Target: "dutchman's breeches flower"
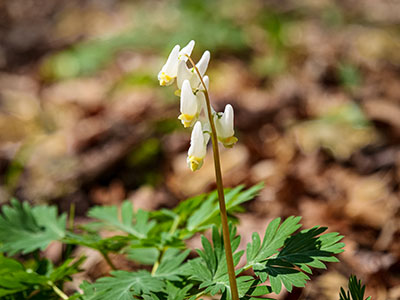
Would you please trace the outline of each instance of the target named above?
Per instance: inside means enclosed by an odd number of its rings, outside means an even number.
[[[210,126],[209,120],[206,116],[208,112],[206,110],[208,101],[209,78],[205,75],[210,59],[210,51],[205,51],[196,66],[190,58],[192,68],[188,68],[187,63],[194,46],[194,41],[192,41],[180,51],[179,45],[174,47],[169,56],[166,63],[162,68],[158,75],[160,85],[164,86],[172,84],[176,78],[180,96],[180,113],[179,118],[185,128],[194,126],[191,137],[191,144],[188,153],[187,161],[189,168],[193,171],[197,170],[202,166],[210,136],[212,126]],[[234,125],[233,123],[234,115],[232,106],[228,104],[225,108],[224,114],[215,112],[210,103],[210,113],[213,117],[215,125],[218,140],[226,147],[231,147],[238,141],[234,134]]]
[[[180,46],[176,45],[172,50],[165,64],[162,68],[158,75],[158,79],[161,86],[167,86],[172,84],[177,76],[178,66],[180,62],[186,63],[188,56],[190,56],[195,43],[192,39],[185,47],[180,50]]]
[[[201,121],[197,121],[193,129],[191,136],[191,140],[190,147],[188,151],[188,155],[187,162],[189,167],[192,171],[196,171],[198,169],[203,165],[203,161],[206,154],[206,150],[207,146],[208,138],[204,136],[202,126],[200,122]]]
[[[190,127],[193,125],[197,118],[200,110],[200,107],[196,95],[194,95],[189,81],[185,80],[183,83],[181,93],[180,109],[181,113],[177,119],[180,119],[185,128]]]
[[[215,115],[215,122],[218,138],[219,141],[226,147],[231,147],[237,142],[237,138],[234,135],[234,114],[233,107],[229,104],[225,106],[225,108],[224,113],[220,113]]]

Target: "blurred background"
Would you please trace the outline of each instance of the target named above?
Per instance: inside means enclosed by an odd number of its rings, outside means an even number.
[[[264,180],[266,186],[258,198],[246,205],[246,212],[241,215],[242,247],[248,242],[252,231],[263,232],[271,218],[301,215],[305,226],[323,225],[344,235],[345,251],[340,257],[341,263],[329,265],[328,271],[316,271],[306,289],[295,289],[292,295],[282,293],[277,299],[338,299],[339,286],[345,286],[349,274],[357,274],[367,285],[367,294],[376,299],[400,299],[400,29],[400,1],[394,0],[305,0],[301,1],[221,0],[132,1],[124,0],[2,0],[0,4],[0,204],[6,203],[13,196],[32,203],[53,203],[66,212],[74,202],[78,221],[92,205],[120,204],[124,199],[132,200],[136,208],[155,209],[174,206],[184,198],[215,189],[212,157],[208,156],[201,170],[192,174],[185,163],[191,130],[183,129],[177,117],[179,113],[179,98],[174,95],[174,87],[158,87],[157,74],[175,44],[186,45],[192,38],[197,42],[192,58],[197,60],[205,49],[211,50],[211,61],[208,72],[213,106],[221,111],[228,102],[234,106],[237,145],[221,153],[225,186],[244,184],[249,186]],[[92,279],[101,276],[100,259],[89,260],[89,271],[81,276]]]

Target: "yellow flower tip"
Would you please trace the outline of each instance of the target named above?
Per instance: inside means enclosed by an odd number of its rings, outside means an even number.
[[[159,76],[159,82],[161,86],[167,86],[172,84],[175,78],[168,75],[164,72],[160,72],[162,73]]]
[[[178,119],[180,119],[184,127],[187,128],[192,126],[195,120],[195,116],[191,115],[184,114],[180,114],[178,117]]]
[[[199,169],[200,169],[203,164],[203,158],[193,156],[189,156],[188,159],[188,163],[189,167],[193,172]]]
[[[230,136],[232,137],[224,138],[225,139],[219,138],[219,139],[222,144],[227,148],[231,148],[236,144],[238,140],[235,136]]]

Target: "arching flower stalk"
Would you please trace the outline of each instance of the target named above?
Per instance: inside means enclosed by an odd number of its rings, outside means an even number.
[[[193,127],[187,161],[189,168],[193,171],[198,170],[203,164],[206,153],[208,142],[211,136],[212,144],[221,220],[231,293],[233,300],[239,300],[235,271],[229,233],[228,221],[226,209],[222,178],[218,145],[218,140],[226,147],[231,147],[238,141],[234,134],[234,115],[233,108],[229,103],[225,108],[224,113],[218,113],[212,108],[208,92],[209,86],[209,78],[205,75],[210,58],[210,51],[205,51],[200,60],[196,65],[190,56],[194,46],[194,41],[192,41],[179,52],[180,46],[176,45],[169,56],[167,62],[162,68],[158,76],[161,86],[172,84],[176,77],[179,93],[181,98],[180,107],[181,113],[178,118],[180,119],[184,127]],[[188,68],[187,61],[191,63],[191,68]]]

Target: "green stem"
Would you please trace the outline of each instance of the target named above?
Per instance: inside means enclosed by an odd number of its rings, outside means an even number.
[[[157,259],[157,260],[154,264],[151,271],[151,275],[154,276],[160,264],[161,260],[162,253],[161,251]]]
[[[106,252],[104,252],[100,251],[100,252],[107,263],[113,270],[117,270],[117,269],[111,260]]]
[[[228,271],[230,286],[231,288],[232,300],[239,300],[236,278],[230,239],[228,221],[224,194],[222,176],[219,153],[217,135],[210,102],[208,91],[201,74],[192,59],[188,55],[188,58],[197,74],[204,88],[204,93],[206,100],[207,112],[210,125],[211,129],[211,135],[215,168],[215,172],[218,195],[222,227],[223,235]]]
[[[162,257],[167,249],[167,248],[165,245],[161,250],[156,262],[154,264],[151,273],[152,276],[154,276],[156,271],[158,268],[161,262]],[[180,217],[178,216],[177,215],[174,219],[174,220],[169,232],[170,235],[174,234],[178,226],[180,221]]]
[[[74,227],[75,208],[75,203],[71,203],[70,208],[68,220],[68,224],[69,230],[73,231]]]
[[[52,282],[50,280],[48,283],[52,288],[56,294],[60,296],[61,299],[66,300],[70,298],[60,289]]]

